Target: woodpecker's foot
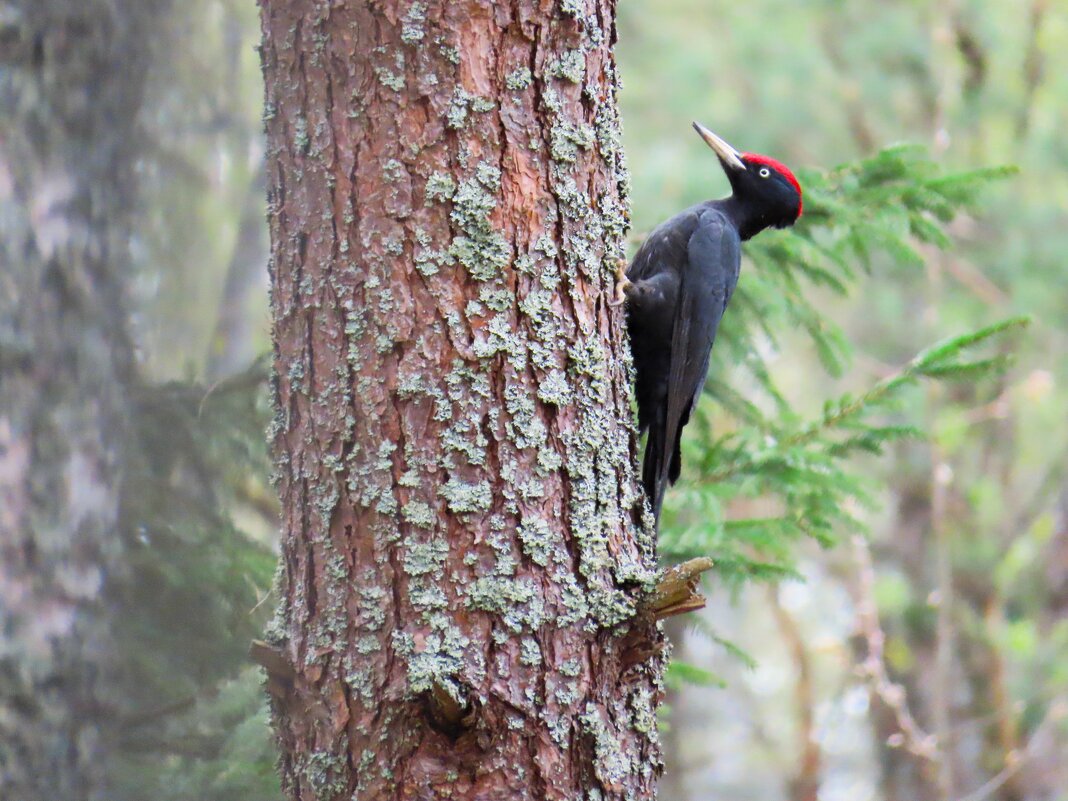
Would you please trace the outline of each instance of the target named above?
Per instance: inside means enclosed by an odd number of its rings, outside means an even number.
[[[625,273],[627,263],[624,259],[617,260],[617,266],[615,274],[616,280],[615,290],[613,299],[609,301],[609,305],[614,307],[624,304],[627,298],[626,292],[634,285],[627,277]]]

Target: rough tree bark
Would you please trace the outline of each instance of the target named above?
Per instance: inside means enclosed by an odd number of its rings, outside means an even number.
[[[285,787],[293,799],[652,799],[660,762],[655,719],[664,654],[659,629],[641,601],[655,574],[654,544],[633,479],[635,441],[620,311],[606,305],[627,222],[627,193],[616,106],[614,4],[611,0],[383,1],[262,0],[277,407],[273,436],[284,513],[279,615],[257,656],[268,668]]]
[[[120,570],[122,550],[117,533],[121,456],[130,408],[126,394],[134,364],[123,299],[138,142],[137,120],[148,56],[148,32],[167,3],[162,0],[20,0],[0,8],[0,338],[0,797],[14,801],[108,798],[109,724],[119,703],[106,596],[106,581]]]

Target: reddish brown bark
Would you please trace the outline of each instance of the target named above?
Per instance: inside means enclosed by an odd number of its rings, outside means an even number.
[[[658,629],[635,609],[654,572],[654,547],[633,479],[635,441],[619,311],[606,305],[626,226],[626,178],[619,144],[613,59],[614,7],[610,0],[384,3],[262,0],[278,414],[274,430],[284,527],[279,616],[270,636],[282,659],[271,678],[284,784],[291,798],[651,799],[660,762],[655,720],[662,656]]]

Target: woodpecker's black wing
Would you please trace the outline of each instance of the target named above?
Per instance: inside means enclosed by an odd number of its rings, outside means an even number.
[[[649,432],[643,464],[643,483],[654,513],[658,517],[667,485],[678,478],[681,467],[680,445],[682,429],[687,423],[705,382],[711,350],[722,315],[737,283],[740,266],[740,241],[738,233],[724,214],[714,207],[704,207],[684,227],[689,231],[682,268],[678,270],[678,287],[674,305],[665,383],[657,382],[663,389],[653,393],[658,401],[645,417]]]

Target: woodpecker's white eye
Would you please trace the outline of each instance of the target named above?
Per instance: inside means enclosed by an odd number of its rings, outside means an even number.
[[[764,167],[759,170],[759,174],[761,178],[766,178],[770,176],[770,169]]]

